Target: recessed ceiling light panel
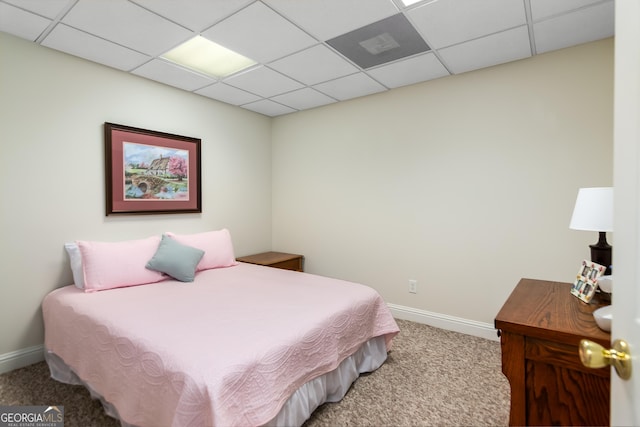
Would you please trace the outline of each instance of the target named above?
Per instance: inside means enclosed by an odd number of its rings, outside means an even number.
[[[166,53],[160,57],[177,64],[201,73],[218,78],[222,78],[230,75],[256,64],[256,62],[220,45],[201,36],[196,36]]]
[[[402,0],[402,3],[407,7],[411,6],[417,3],[423,2],[425,0]],[[436,2],[440,0],[432,0],[428,2],[425,2],[425,4],[435,3]]]
[[[425,41],[402,13],[400,13],[355,30],[327,41],[327,43],[357,65],[365,69],[431,50]]]

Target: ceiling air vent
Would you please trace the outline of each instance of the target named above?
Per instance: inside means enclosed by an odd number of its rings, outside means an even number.
[[[400,13],[355,30],[327,41],[327,43],[347,58],[364,69],[379,65],[430,50],[428,45],[403,14]]]

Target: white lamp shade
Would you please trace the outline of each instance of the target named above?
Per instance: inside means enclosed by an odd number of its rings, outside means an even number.
[[[609,232],[613,231],[613,187],[598,187],[594,188],[581,188],[579,190],[570,224],[570,229],[603,232]]]

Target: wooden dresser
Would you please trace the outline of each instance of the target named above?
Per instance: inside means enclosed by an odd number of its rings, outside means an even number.
[[[297,271],[303,272],[303,264],[304,256],[302,255],[270,251],[262,253],[240,257],[236,259],[237,261],[266,266]]]
[[[578,349],[580,340],[585,338],[610,348],[610,334],[599,329],[591,313],[601,305],[595,297],[589,305],[584,303],[569,293],[572,284],[529,279],[521,279],[496,317],[495,326],[500,334],[502,357],[502,370],[511,385],[510,425],[609,425],[610,383],[610,368],[590,369],[583,366],[579,358]]]

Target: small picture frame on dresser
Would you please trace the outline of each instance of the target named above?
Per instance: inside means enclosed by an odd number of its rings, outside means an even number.
[[[578,273],[571,289],[571,294],[575,296],[582,301],[586,303],[589,303],[595,294],[598,286],[598,278],[602,276],[606,269],[604,266],[587,260],[583,260],[579,269]]]

